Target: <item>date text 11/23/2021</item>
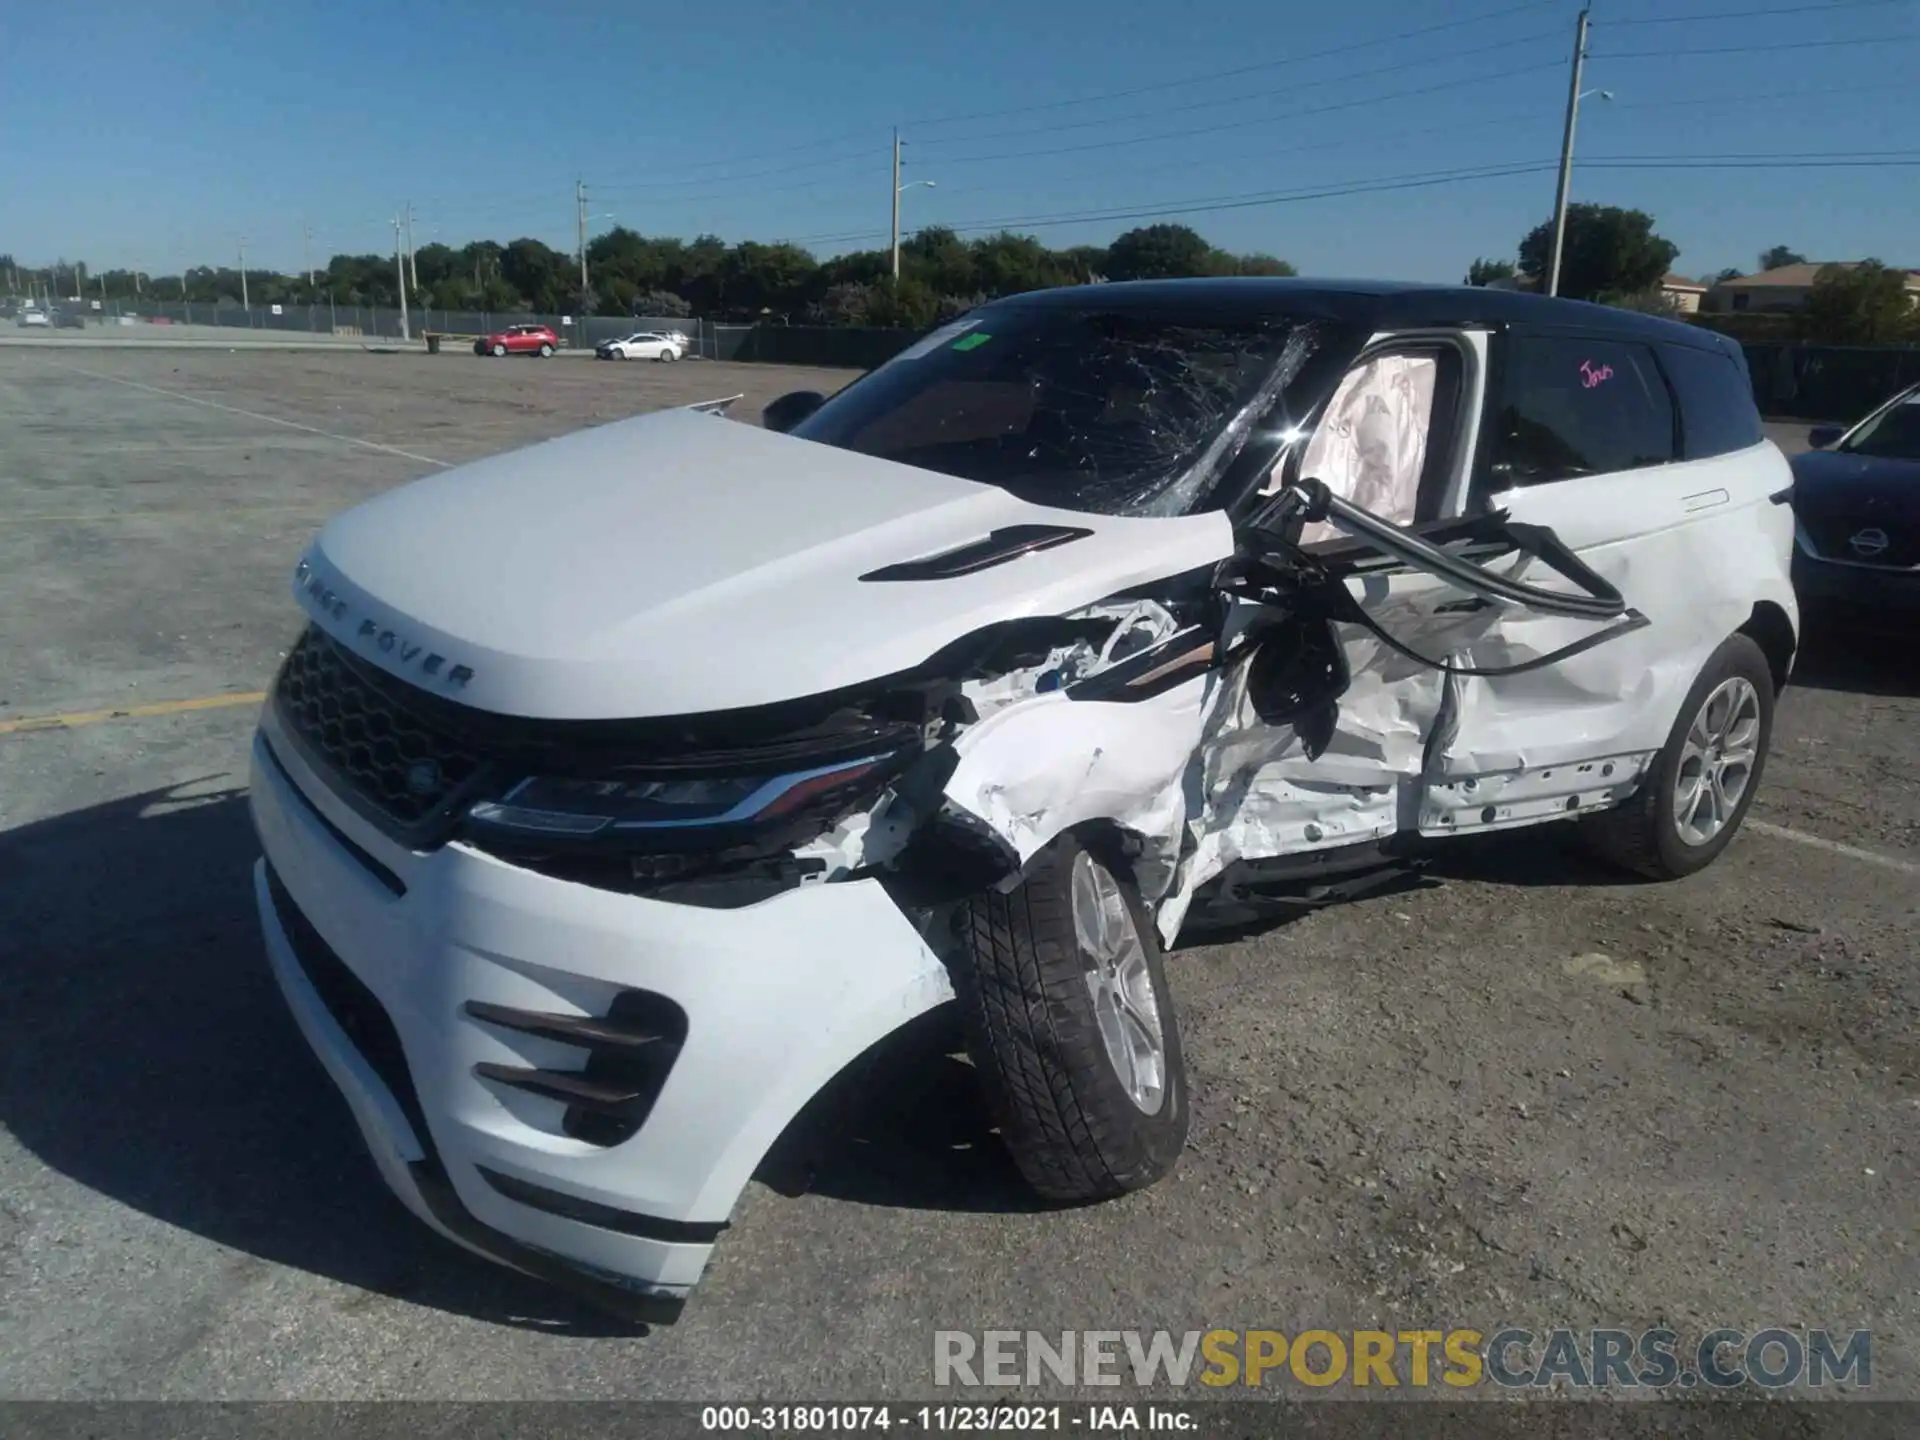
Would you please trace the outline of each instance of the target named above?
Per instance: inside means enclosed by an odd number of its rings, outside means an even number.
[[[838,1434],[868,1431],[890,1432],[894,1429],[935,1433],[1004,1433],[1029,1431],[1150,1432],[1184,1433],[1197,1429],[1197,1421],[1191,1410],[1176,1407],[1133,1405],[889,1405],[812,1404],[808,1405],[727,1405],[702,1407],[700,1420],[702,1431],[789,1434],[806,1432]]]

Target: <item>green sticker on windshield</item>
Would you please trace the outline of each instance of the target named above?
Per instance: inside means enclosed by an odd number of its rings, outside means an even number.
[[[970,351],[988,342],[992,337],[988,334],[975,331],[966,335],[954,343],[950,349],[962,352]]]

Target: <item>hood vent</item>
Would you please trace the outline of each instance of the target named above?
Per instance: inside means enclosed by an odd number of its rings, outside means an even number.
[[[1082,539],[1093,533],[1091,529],[1030,523],[994,529],[987,537],[929,557],[883,567],[859,576],[862,582],[935,581],[956,578],[998,566],[1019,557]]]

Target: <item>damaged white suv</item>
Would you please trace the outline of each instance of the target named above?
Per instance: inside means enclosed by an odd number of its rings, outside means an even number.
[[[1023,296],[975,310],[833,397],[785,396],[756,428],[695,407],[609,425],[421,480],[332,520],[299,563],[293,591],[311,621],[276,680],[253,752],[258,901],[272,965],[301,1028],[346,1096],[387,1181],[419,1216],[472,1249],[641,1317],[669,1317],[697,1281],[745,1183],[810,1099],[908,1021],[951,1004],[1010,1153],[1039,1192],[1067,1201],[1119,1194],[1166,1175],[1183,1147],[1190,1101],[1163,950],[1200,917],[1256,914],[1271,897],[1341,895],[1448,836],[1572,819],[1604,853],[1653,878],[1694,872],[1726,847],[1753,796],[1796,643],[1787,463],[1761,433],[1739,347],[1708,332],[1613,310],[1487,290],[1233,280],[1095,286]]]

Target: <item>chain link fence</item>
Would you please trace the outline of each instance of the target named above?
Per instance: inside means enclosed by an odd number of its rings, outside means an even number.
[[[400,309],[337,303],[250,305],[180,301],[119,299],[106,301],[93,317],[106,321],[128,315],[151,323],[225,327],[262,332],[296,333],[396,341],[404,335]],[[414,340],[430,332],[457,338],[477,338],[514,325],[547,324],[571,347],[590,349],[604,341],[641,331],[679,331],[695,342],[697,331],[708,338],[716,327],[689,317],[622,317],[576,316],[535,312],[476,312],[409,308],[404,330]],[[690,351],[714,357],[710,349],[690,344]]]
[[[569,348],[587,349],[638,331],[677,331],[689,337],[688,355],[698,358],[867,370],[884,363],[918,336],[913,330],[843,327],[724,324],[691,317],[601,317],[529,312],[471,312],[430,309],[410,310],[407,331],[413,340],[435,332],[459,345],[516,324],[547,324]],[[1744,344],[1758,408],[1770,418],[1839,422],[1856,421],[1903,387],[1920,383],[1920,346],[1841,347],[1750,340]],[[403,332],[398,308],[334,304],[237,305],[179,301],[108,299],[84,313],[95,324],[130,317],[149,323],[228,327],[259,332],[303,333],[397,342]]]
[[[1856,422],[1897,392],[1920,381],[1920,346],[1852,347],[1757,343],[1744,345],[1757,403],[1763,414],[1772,418],[1841,423]]]
[[[817,326],[724,324],[692,317],[626,317],[580,316],[529,311],[480,312],[409,308],[403,333],[412,341],[435,333],[455,347],[514,325],[545,324],[561,337],[565,348],[585,349],[638,332],[656,331],[684,333],[692,358],[868,369],[883,363],[917,337],[917,331]],[[399,309],[336,303],[259,305],[140,299],[108,299],[84,313],[90,324],[117,323],[123,319],[157,325],[213,326],[266,334],[306,334],[385,342],[402,340],[402,318]]]

